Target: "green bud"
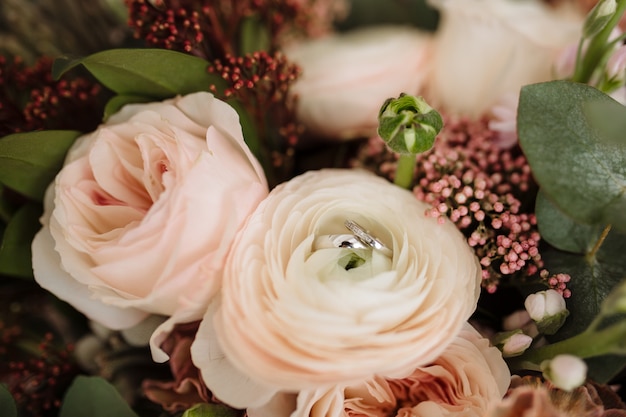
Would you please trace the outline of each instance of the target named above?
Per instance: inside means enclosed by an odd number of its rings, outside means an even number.
[[[399,98],[386,100],[379,113],[379,121],[378,134],[394,152],[402,154],[415,154],[424,152],[432,148],[436,137],[443,126],[443,121],[439,113],[428,105],[423,98],[407,95],[403,93]]]
[[[583,28],[583,38],[589,38],[595,35],[603,29],[612,17],[615,12],[616,12],[617,4],[616,0],[600,0],[587,16]]]

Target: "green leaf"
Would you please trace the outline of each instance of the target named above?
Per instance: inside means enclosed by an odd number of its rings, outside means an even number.
[[[589,124],[584,112],[585,104],[592,101],[601,103],[614,102],[610,97],[590,86],[564,81],[555,81],[522,87],[517,120],[520,144],[530,164],[533,174],[546,196],[561,210],[577,222],[589,224],[610,224],[622,231],[626,231],[626,147],[600,140],[598,131]]]
[[[207,71],[209,63],[205,60],[194,56],[174,51],[161,49],[114,49],[96,53],[80,59],[68,60],[58,60],[53,67],[53,76],[57,79],[70,69],[78,65],[82,65],[96,77],[100,82],[113,91],[121,95],[149,97],[155,99],[162,99],[174,96],[178,94],[183,95],[198,91],[208,91],[211,85],[215,85],[219,89],[224,85],[224,81],[218,76]]]
[[[105,121],[112,115],[116,113],[125,105],[135,103],[142,103],[151,102],[153,99],[149,97],[129,95],[117,95],[110,99],[107,103],[105,107],[104,114],[104,119]]]
[[[198,404],[185,411],[182,417],[235,417],[239,415],[239,411],[236,410],[225,405],[217,404]]]
[[[11,394],[5,385],[0,385],[0,414],[4,417],[18,417],[17,408],[15,402]]]
[[[10,275],[11,276],[28,278],[33,277],[31,255],[31,247],[32,239],[40,228],[39,218],[42,212],[41,206],[37,204],[26,204],[17,211],[8,224],[4,232],[0,246],[0,274]]]
[[[621,144],[622,146],[626,144],[626,107],[617,102],[605,101],[592,101],[584,104],[583,110],[589,125],[594,127],[598,131],[600,140],[608,144]]]
[[[62,166],[66,152],[81,133],[76,131],[52,130],[13,134],[0,139],[0,182],[26,196],[37,201],[42,201],[45,190]]]
[[[558,249],[568,252],[580,254],[586,254],[591,250],[603,231],[604,226],[600,225],[589,225],[578,223],[564,213],[550,201],[540,189],[536,199],[535,212],[541,237],[551,245]]]
[[[271,45],[270,33],[265,23],[256,15],[252,15],[245,18],[241,24],[240,33],[240,54],[243,55],[259,51],[268,51]]]
[[[66,393],[59,415],[61,417],[138,417],[136,413],[132,410],[116,389],[104,379],[99,377],[95,377],[77,376],[74,381]]]
[[[626,277],[626,235],[611,231],[593,259],[588,259],[582,255],[564,252],[550,248],[542,251],[542,258],[548,271],[571,274],[572,280],[567,284],[572,294],[567,301],[567,305],[570,315],[556,335],[548,337],[551,342],[562,340],[572,337],[584,331],[599,313],[601,304],[610,292],[614,288]],[[607,382],[619,372],[626,363],[626,356],[606,355],[599,357],[587,359],[589,365],[589,376],[599,382]],[[588,343],[595,343],[591,339]]]

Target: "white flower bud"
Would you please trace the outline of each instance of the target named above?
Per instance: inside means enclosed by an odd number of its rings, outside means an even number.
[[[544,378],[548,379],[555,386],[563,390],[570,391],[582,385],[586,381],[587,367],[585,362],[580,358],[576,356],[567,354],[556,355],[552,360],[542,362],[541,367]]]
[[[525,352],[532,343],[533,342],[533,338],[525,334],[520,329],[512,331],[499,333],[495,337],[492,343],[502,351],[503,357],[511,357],[518,356]]]
[[[533,321],[535,321],[540,332],[546,334],[554,334],[563,324],[569,312],[566,308],[566,304],[562,295],[555,290],[550,289],[545,291],[541,291],[534,294],[529,295],[524,302],[525,307]]]
[[[592,37],[603,29],[616,11],[617,5],[616,0],[601,0],[592,10],[587,17],[583,27],[583,36],[586,38]]]

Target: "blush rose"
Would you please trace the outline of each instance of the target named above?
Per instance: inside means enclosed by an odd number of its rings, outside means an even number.
[[[267,194],[268,189],[262,169],[245,144],[237,113],[228,105],[205,91],[160,102],[125,106],[94,132],[80,137],[69,151],[64,166],[46,192],[42,228],[33,241],[33,270],[38,283],[94,320],[112,329],[129,328],[151,314],[177,317],[174,321],[192,321],[201,318],[210,299],[219,289],[219,276],[232,239],[250,213]]]

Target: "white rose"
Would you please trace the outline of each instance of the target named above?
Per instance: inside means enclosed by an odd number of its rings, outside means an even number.
[[[290,89],[298,98],[297,116],[314,134],[336,138],[349,138],[375,135],[378,124],[378,112],[386,99],[397,96],[401,93],[416,94],[420,91],[427,74],[430,36],[419,30],[407,27],[396,26],[360,29],[294,45],[286,50],[287,57],[302,68],[302,75]]]
[[[192,321],[201,318],[211,297],[219,288],[219,275],[232,239],[250,213],[268,193],[266,181],[261,168],[244,143],[238,116],[230,106],[207,93],[197,93],[161,102],[126,106],[95,131],[78,139],[68,153],[65,164],[46,194],[42,228],[33,241],[33,270],[38,283],[94,320],[110,328],[119,329],[133,326],[150,314],[177,316],[178,321]]]
[[[435,360],[454,338],[476,306],[481,278],[480,265],[460,232],[451,222],[440,223],[424,214],[429,205],[419,201],[409,192],[363,170],[323,170],[309,172],[279,186],[262,202],[238,235],[228,258],[223,280],[221,306],[204,317],[192,351],[192,356],[210,390],[222,401],[239,408],[263,404],[277,391],[307,389],[336,384],[353,383],[373,375],[394,376]],[[325,236],[347,233],[344,223],[347,219],[357,222],[391,250],[390,257],[378,249],[320,248],[316,242]],[[246,394],[245,382],[252,382],[251,395]]]
[[[470,116],[479,116],[494,105],[507,93],[517,95],[522,85],[553,79],[553,65],[561,49],[577,41],[581,33],[583,18],[568,8],[554,9],[539,1],[493,0],[429,0],[441,13],[441,20],[434,39],[432,77],[428,85],[430,102],[435,106],[440,106],[445,110]]]

